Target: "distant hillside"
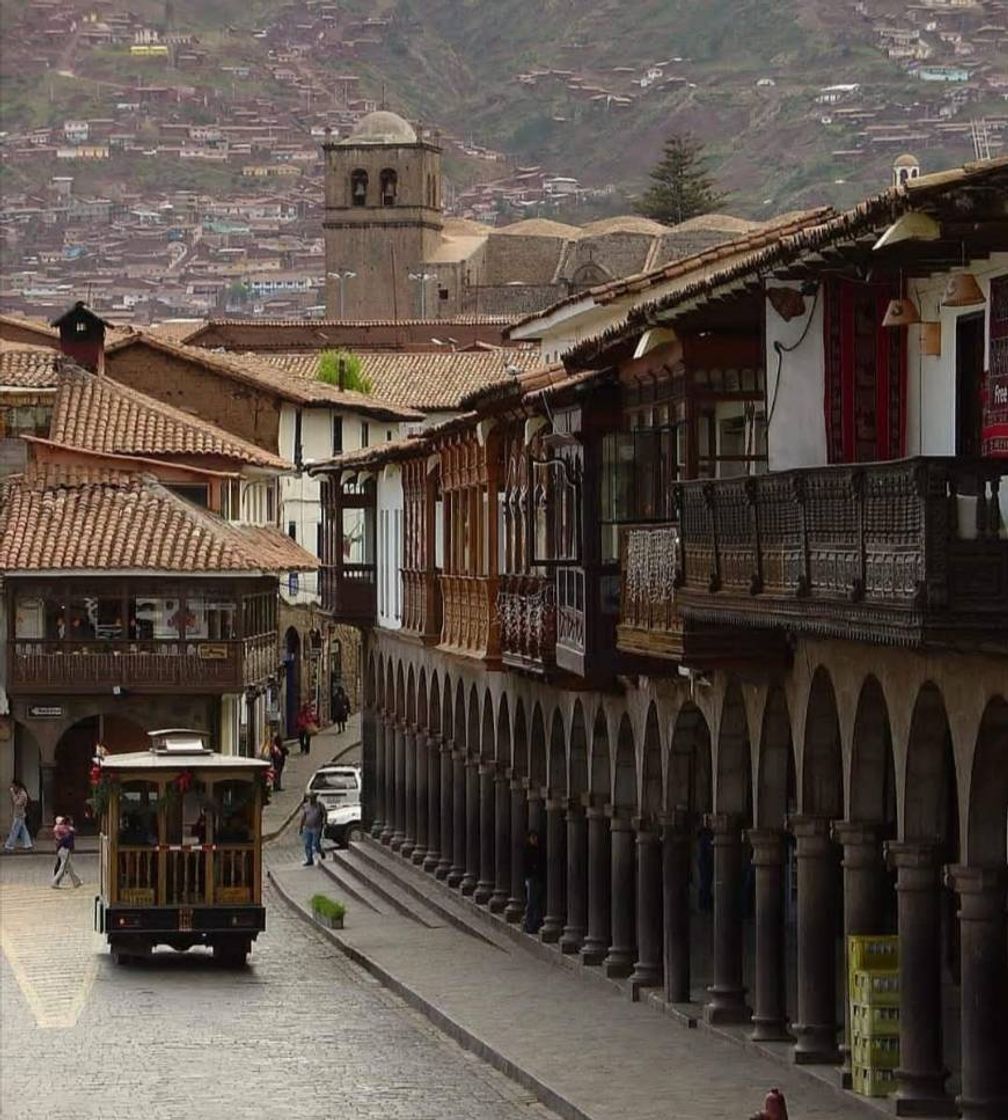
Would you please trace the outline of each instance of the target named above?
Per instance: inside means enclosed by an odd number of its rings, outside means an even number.
[[[971,159],[969,118],[991,116],[995,148],[1008,110],[1005,42],[983,36],[990,21],[1008,22],[1008,0],[973,0],[972,6],[922,5],[905,0],[303,0],[292,4],[245,0],[132,0],[129,9],[154,25],[195,32],[204,56],[198,68],[170,74],[205,92],[203,108],[175,108],[173,119],[213,119],[228,95],[265,97],[316,120],[328,97],[303,98],[263,71],[290,44],[298,45],[297,71],[325,92],[336,74],[358,76],[361,96],[387,100],[389,107],[453,135],[464,145],[494,150],[521,164],[538,164],[590,186],[614,185],[609,212],[627,208],[671,130],[691,129],[704,140],[732,211],[756,217],[813,202],[849,203],[888,182],[891,160],[904,146],[913,148],[927,170]],[[109,99],[100,83],[128,83],[144,73],[164,82],[165,73],[141,67],[120,50],[101,48],[77,56],[72,79],[41,67],[37,56],[4,50],[5,130],[58,123],[69,111],[101,114]],[[924,62],[970,67],[969,81],[922,81],[908,72]],[[32,5],[5,0],[2,10],[9,43],[30,22]],[[495,173],[481,161],[453,157],[448,166],[460,185]],[[79,10],[114,11],[110,3],[82,5]],[[252,67],[252,76],[234,78],[236,64]],[[918,57],[908,59],[905,30]],[[313,30],[321,16],[328,20],[324,33]],[[198,172],[212,184],[214,170]]]

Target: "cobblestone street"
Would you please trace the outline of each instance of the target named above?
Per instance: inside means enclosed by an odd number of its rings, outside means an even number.
[[[291,914],[267,889],[268,929],[256,944],[250,968],[240,973],[223,972],[198,950],[182,955],[162,950],[146,965],[117,969],[90,926],[97,860],[85,854],[78,862],[85,886],[54,891],[48,886],[49,858],[40,856],[5,856],[0,864],[0,942],[4,951],[0,979],[0,1114],[26,1120],[62,1114],[75,1120],[218,1118],[399,1118],[403,1120],[508,1119],[551,1115],[518,1087],[443,1036]],[[296,835],[270,846],[268,860],[284,864],[298,859]]]

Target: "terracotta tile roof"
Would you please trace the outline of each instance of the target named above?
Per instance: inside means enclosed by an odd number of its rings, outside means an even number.
[[[514,348],[498,348],[487,350],[416,352],[382,351],[362,351],[357,354],[362,364],[362,372],[372,380],[376,393],[387,399],[400,401],[416,409],[427,411],[456,409],[469,395],[493,385],[514,379],[513,370],[527,371],[542,368],[546,363],[535,350]],[[311,377],[318,360],[317,355],[298,353],[271,355],[269,360],[302,377]]]
[[[413,411],[384,399],[380,393],[373,395],[344,390],[332,385],[292,373],[260,355],[247,352],[240,354],[218,352],[199,347],[173,343],[160,337],[142,332],[135,333],[107,347],[107,355],[113,355],[128,347],[142,345],[192,363],[286,400],[305,405],[322,405],[341,408],[388,420],[406,420],[419,418]]]
[[[59,333],[46,322],[17,315],[0,314],[0,338],[9,338],[12,334],[17,335],[29,333],[36,337],[39,344],[58,347],[59,341]]]
[[[509,323],[509,316],[472,314],[439,319],[411,318],[359,320],[321,319],[266,319],[262,318],[248,319],[232,318],[210,319],[204,324],[209,327],[222,326],[232,326],[266,328],[287,327],[309,329],[316,327],[342,327],[363,328],[380,326],[397,327],[427,326],[444,330],[452,325],[496,325]]]
[[[311,475],[331,473],[344,470],[367,470],[389,462],[394,462],[409,458],[422,452],[429,444],[427,433],[423,432],[414,436],[373,445],[342,453],[330,459],[314,463],[307,471]]]
[[[61,357],[58,351],[39,347],[12,347],[2,346],[0,350],[0,389],[10,388],[55,389],[58,381]]]
[[[70,362],[64,361],[50,427],[50,440],[61,444],[114,454],[153,457],[212,457],[277,470],[293,470],[293,464],[207,422],[104,376],[96,375]]]
[[[464,409],[484,409],[491,405],[520,399],[528,394],[569,379],[566,369],[561,364],[553,364],[516,375],[469,394],[459,404]]]
[[[320,565],[319,559],[298,544],[288,535],[273,527],[244,525],[232,527],[243,537],[255,556],[259,557],[263,567],[275,572],[316,570]]]
[[[149,476],[73,465],[31,464],[24,474],[8,476],[0,490],[0,572],[151,571],[189,573],[257,573],[273,571],[275,559],[238,528],[176,496]]]

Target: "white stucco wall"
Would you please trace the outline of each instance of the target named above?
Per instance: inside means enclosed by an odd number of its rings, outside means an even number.
[[[956,321],[958,317],[983,312],[985,316],[985,347],[984,368],[989,368],[990,305],[989,300],[991,278],[1008,274],[1008,253],[996,253],[988,260],[971,262],[969,268],[977,280],[988,302],[978,307],[954,308],[940,307],[940,300],[950,274],[944,273],[908,282],[908,292],[918,305],[922,321],[937,321],[941,323],[941,355],[927,356],[921,353],[922,328],[916,326],[908,328],[908,362],[907,455],[951,455],[955,453],[956,437]]]
[[[827,458],[824,405],[823,292],[820,286],[817,297],[806,297],[806,312],[787,322],[766,301],[766,382],[768,418],[768,467],[772,471],[826,464]],[[784,347],[798,346],[779,357],[774,345],[779,342]]]
[[[402,587],[401,568],[403,560],[404,502],[401,471],[397,464],[388,464],[378,477],[376,498],[377,512],[377,616],[379,628],[399,630],[402,624]]]

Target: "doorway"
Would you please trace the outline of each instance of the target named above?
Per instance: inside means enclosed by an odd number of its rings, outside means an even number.
[[[955,453],[957,457],[979,458],[981,451],[982,409],[982,384],[985,340],[984,336],[985,318],[983,311],[959,317],[956,322],[956,410],[955,414],[956,434]]]
[[[300,706],[301,678],[301,646],[300,637],[297,630],[292,627],[287,630],[285,638],[286,686],[286,720],[287,738],[297,737],[297,719]]]
[[[96,744],[100,741],[99,716],[93,716],[79,721],[64,732],[56,746],[52,814],[71,815],[79,832],[95,832],[98,823],[89,817],[87,801],[90,795],[89,773]]]

